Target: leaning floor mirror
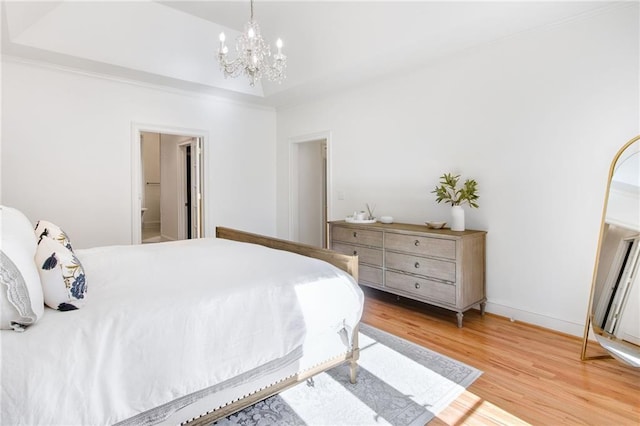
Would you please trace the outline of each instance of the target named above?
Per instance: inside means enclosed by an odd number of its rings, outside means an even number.
[[[603,212],[592,285],[581,353],[581,360],[603,358],[603,356],[587,357],[587,348],[591,331],[596,340],[612,357],[635,367],[640,367],[640,195],[640,135],[623,146],[614,158],[610,170]]]

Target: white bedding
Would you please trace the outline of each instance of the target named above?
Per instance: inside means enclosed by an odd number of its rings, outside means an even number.
[[[260,246],[219,239],[202,239],[149,245],[104,247],[76,251],[87,275],[88,292],[86,305],[81,310],[64,312],[47,309],[42,319],[23,333],[1,331],[1,424],[92,425],[112,424],[189,394],[225,381],[263,364],[301,356],[301,346],[309,334],[348,331],[361,319],[363,294],[351,277],[325,262]]]

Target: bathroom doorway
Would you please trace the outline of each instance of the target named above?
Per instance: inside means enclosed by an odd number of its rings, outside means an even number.
[[[133,146],[133,176],[138,176],[134,181],[134,212],[137,208],[137,216],[133,215],[132,243],[151,243],[196,238],[204,236],[203,225],[203,162],[202,147],[204,137],[193,134],[151,129],[137,129],[138,143]]]

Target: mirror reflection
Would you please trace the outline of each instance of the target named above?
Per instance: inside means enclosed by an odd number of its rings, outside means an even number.
[[[636,367],[640,367],[640,201],[640,137],[633,139],[621,149],[612,164],[600,238],[599,254],[595,270],[588,318],[597,341],[614,357]],[[582,358],[585,359],[588,328],[587,324],[583,346]]]

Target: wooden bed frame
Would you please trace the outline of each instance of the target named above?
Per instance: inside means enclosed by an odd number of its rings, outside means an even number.
[[[283,250],[322,260],[327,262],[352,275],[357,282],[358,278],[358,257],[355,255],[346,255],[330,250],[309,245],[260,235],[223,227],[216,227],[216,237],[231,240],[256,244],[261,245],[275,249]]]
[[[352,344],[352,350],[342,355],[327,361],[307,371],[300,372],[282,381],[267,387],[223,407],[217,409],[186,423],[190,425],[207,425],[216,420],[221,419],[304,381],[314,376],[344,363],[348,362],[350,367],[350,383],[356,383],[357,363],[359,357],[358,326],[353,329]],[[357,256],[344,255],[330,250],[274,238],[223,227],[216,227],[216,237],[225,239],[262,245],[270,248],[292,252],[325,261],[352,275],[358,281],[358,260]]]

